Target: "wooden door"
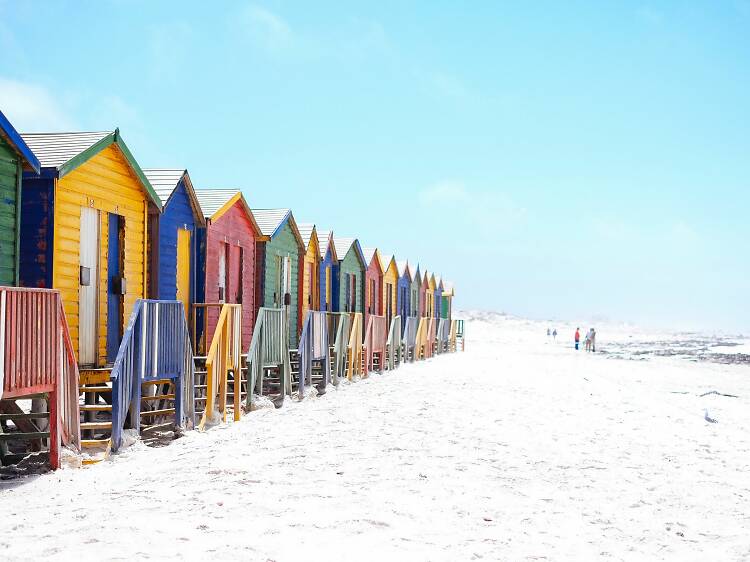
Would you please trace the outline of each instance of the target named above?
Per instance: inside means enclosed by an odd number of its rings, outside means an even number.
[[[124,301],[123,296],[126,289],[124,274],[124,256],[125,222],[124,217],[110,212],[108,218],[107,272],[107,323],[106,342],[107,362],[114,364],[123,335],[123,315]]]
[[[80,251],[79,288],[79,364],[86,366],[93,366],[97,364],[98,332],[99,266],[100,240],[99,210],[82,206],[80,222],[80,238],[79,247]]]
[[[227,278],[227,264],[228,244],[223,243],[220,248],[218,258],[218,290],[219,302],[226,302]]]
[[[183,303],[185,312],[187,319],[191,306],[191,293],[190,289],[191,271],[191,232],[186,229],[178,229],[177,234],[177,260],[176,283],[176,299]]]

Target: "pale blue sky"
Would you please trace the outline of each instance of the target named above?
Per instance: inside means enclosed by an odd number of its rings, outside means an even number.
[[[478,307],[537,317],[583,318],[595,315],[666,326],[750,331],[750,1],[702,2],[316,2],[34,2],[0,0],[0,107],[20,130],[112,129],[117,125],[143,167],[187,167],[199,187],[241,187],[253,207],[291,206],[299,221],[312,221],[432,268],[457,282],[459,308]]]

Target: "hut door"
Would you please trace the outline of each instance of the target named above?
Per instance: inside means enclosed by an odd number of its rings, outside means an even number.
[[[97,361],[97,331],[99,275],[99,210],[82,206],[80,222],[80,239],[79,304],[79,364],[88,366],[95,365]]]
[[[185,312],[187,319],[191,304],[190,300],[191,256],[191,232],[186,229],[177,229],[177,260],[176,283],[176,298],[183,303]]]
[[[325,282],[326,308],[328,312],[333,312],[332,303],[331,278],[331,267],[326,265],[325,274]]]
[[[122,337],[123,319],[123,296],[126,287],[123,274],[124,264],[123,248],[124,244],[124,220],[122,216],[110,213],[108,217],[107,279],[107,337],[106,341],[107,361],[111,363],[115,361]]]
[[[219,301],[223,303],[226,299],[227,277],[227,264],[228,244],[221,244],[221,246],[218,257],[219,262],[218,265],[218,293]]]

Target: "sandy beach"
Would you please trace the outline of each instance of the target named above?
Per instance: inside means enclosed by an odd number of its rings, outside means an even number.
[[[469,316],[466,352],[443,356],[362,381],[280,409],[252,412],[239,423],[187,434],[167,447],[151,449],[137,443],[107,462],[85,469],[67,469],[37,477],[0,483],[0,549],[2,560],[132,559],[313,560],[650,560],[741,560],[750,558],[750,366],[654,355],[639,360],[608,352],[634,335],[627,330],[597,326],[599,354],[586,354],[572,350],[572,324],[560,325],[557,343],[545,338],[547,324],[489,314]],[[662,340],[643,331],[638,341]]]

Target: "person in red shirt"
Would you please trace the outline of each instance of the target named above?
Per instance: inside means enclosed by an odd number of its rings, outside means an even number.
[[[580,335],[579,328],[576,328],[575,337],[575,349],[577,350],[579,349]]]

